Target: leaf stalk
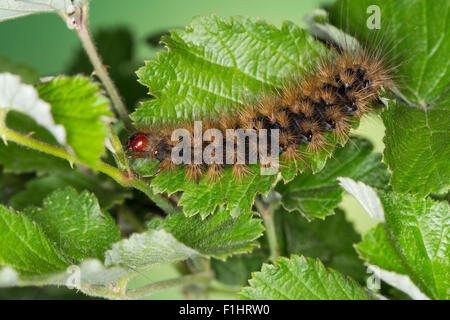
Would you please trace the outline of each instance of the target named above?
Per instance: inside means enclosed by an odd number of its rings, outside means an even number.
[[[269,260],[275,262],[279,258],[280,254],[280,250],[278,242],[275,228],[274,217],[275,210],[278,206],[278,203],[271,203],[265,206],[261,200],[255,200],[255,205],[261,215],[263,219],[266,230],[266,234],[269,247],[270,251],[270,255]]]
[[[73,166],[75,164],[83,165],[97,171],[104,173],[112,178],[123,187],[133,187],[143,192],[164,211],[168,213],[173,213],[178,210],[175,203],[174,203],[169,199],[154,193],[148,183],[137,176],[133,174],[130,174],[101,161],[94,167],[91,165],[79,159],[67,151],[63,149],[32,138],[30,136],[21,134],[7,127],[5,123],[6,111],[4,110],[0,110],[0,137],[5,141],[10,141],[66,160]]]

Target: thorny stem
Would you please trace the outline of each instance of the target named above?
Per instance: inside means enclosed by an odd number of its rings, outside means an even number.
[[[255,205],[262,217],[265,225],[267,238],[270,250],[270,258],[269,256],[270,261],[275,262],[280,255],[280,250],[276,234],[274,220],[274,214],[275,210],[278,205],[274,203],[270,203],[266,207],[261,200],[256,200]]]
[[[120,96],[117,89],[109,75],[107,70],[100,57],[90,34],[88,26],[88,5],[84,5],[78,13],[77,11],[78,16],[68,18],[72,19],[72,25],[77,33],[86,52],[94,68],[96,74],[102,82],[106,90],[112,101],[114,107],[119,116],[124,122],[127,128],[131,130],[133,128],[125,105]]]
[[[118,169],[110,165],[100,161],[95,167],[77,158],[73,155],[63,149],[32,138],[30,136],[21,134],[8,128],[5,123],[6,114],[6,110],[0,110],[0,136],[6,144],[8,140],[19,144],[69,161],[70,165],[78,164],[86,166],[108,175],[121,185],[125,187],[133,187],[143,192],[163,210],[168,213],[173,213],[177,211],[176,205],[170,199],[166,199],[161,195],[153,193],[153,192],[147,182],[132,174],[129,174]]]
[[[122,145],[119,138],[113,128],[111,124],[108,124],[108,137],[109,147],[107,148],[112,148],[112,150],[111,150],[117,165],[121,170],[125,170],[129,175],[132,174],[128,161],[127,156],[123,149]]]

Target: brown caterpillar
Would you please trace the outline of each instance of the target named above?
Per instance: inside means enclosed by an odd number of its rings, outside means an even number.
[[[234,116],[225,115],[213,120],[203,120],[203,132],[210,128],[217,128],[225,135],[227,129],[254,129],[257,133],[262,129],[279,129],[279,148],[282,158],[288,163],[297,160],[304,161],[304,156],[298,149],[303,144],[307,145],[306,151],[312,153],[325,147],[327,143],[325,132],[331,132],[342,145],[346,142],[349,134],[351,119],[357,119],[374,110],[373,105],[378,104],[380,90],[391,87],[392,83],[386,64],[377,52],[373,53],[362,51],[336,53],[329,58],[320,60],[314,69],[297,81],[292,81],[275,94],[262,97],[256,103],[247,105]],[[171,132],[177,128],[185,128],[192,136],[194,132],[192,122],[184,125],[148,128],[134,134],[127,141],[127,151],[133,153],[132,158],[154,158],[161,162],[157,172],[175,167],[171,156],[172,150],[178,141],[171,141]],[[187,178],[197,181],[205,173],[210,181],[214,182],[220,179],[226,165],[223,157],[219,163],[208,163],[204,160],[196,164],[192,162],[184,164],[187,168]],[[234,159],[245,158],[245,163],[233,163],[232,173],[235,180],[239,180],[249,172],[248,164],[249,152],[247,147],[243,153],[235,148]],[[193,142],[190,147],[194,150]]]

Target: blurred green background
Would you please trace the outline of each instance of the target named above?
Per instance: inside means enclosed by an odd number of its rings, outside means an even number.
[[[259,17],[280,27],[282,20],[290,20],[303,27],[307,27],[304,17],[314,9],[323,7],[333,2],[333,0],[231,0],[226,1],[212,0],[133,0],[129,1],[117,0],[91,0],[90,11],[90,27],[92,32],[102,38],[99,48],[105,59],[105,63],[111,66],[110,71],[118,83],[126,100],[132,101],[134,107],[135,97],[129,93],[135,90],[139,94],[145,94],[145,89],[138,84],[134,72],[146,60],[155,59],[157,50],[164,50],[156,45],[160,35],[173,28],[183,28],[188,25],[193,16],[204,14],[214,13],[222,17],[228,17],[234,15],[247,15],[251,17]],[[29,16],[0,23],[0,57],[9,59],[13,63],[24,63],[35,69],[41,77],[64,73],[71,73],[91,70],[85,57],[80,53],[81,45],[75,33],[68,29],[60,17],[55,14],[43,14]],[[384,127],[379,117],[374,116],[363,120],[356,134],[369,138],[375,146],[375,151],[382,152],[383,148],[382,138],[384,134]],[[346,194],[341,206],[345,209],[349,220],[353,222],[359,232],[365,231],[374,224],[355,200]],[[138,285],[163,278],[176,276],[177,270],[165,268],[164,270],[156,270],[136,280]],[[130,38],[125,41],[119,41],[105,35],[97,34],[98,30],[111,30],[119,28]],[[156,299],[184,298],[180,289],[171,289],[151,297]],[[107,61],[107,57],[114,55],[128,59],[127,67],[116,64],[114,58]],[[28,298],[43,298],[42,291],[32,289],[27,294]],[[233,296],[220,293],[209,298],[233,298]],[[60,289],[55,294],[73,294],[64,289]],[[23,296],[19,288],[17,292],[18,297]]]

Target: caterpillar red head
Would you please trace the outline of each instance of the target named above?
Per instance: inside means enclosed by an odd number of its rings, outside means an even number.
[[[156,159],[161,162],[167,158],[170,154],[169,144],[167,143],[167,139],[166,135],[156,134],[141,132],[137,132],[130,137],[127,142],[126,148],[128,153],[133,153],[130,157],[131,159],[144,158],[151,158]]]
[[[137,132],[130,137],[127,142],[126,149],[127,147],[127,152],[132,153],[139,153],[143,152],[147,145],[147,136],[146,134],[141,132]]]

